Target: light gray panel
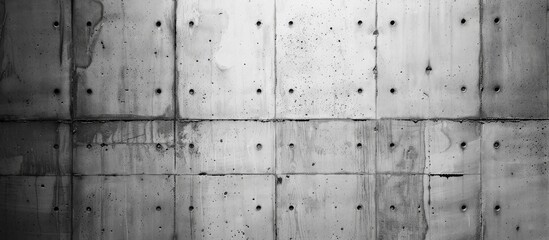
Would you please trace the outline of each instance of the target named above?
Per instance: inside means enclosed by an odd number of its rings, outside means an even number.
[[[464,0],[460,1],[448,0],[379,0],[378,5],[378,15],[377,24],[379,32],[377,61],[378,65],[378,78],[377,117],[382,118],[455,118],[474,117],[478,116],[480,111],[479,82],[480,33],[479,14],[479,0]]]
[[[238,173],[273,173],[275,162],[275,145],[274,141],[275,137],[275,122],[248,121],[201,121],[199,122],[181,122],[177,123],[177,173],[187,174],[192,173],[196,174],[200,173],[215,174]]]
[[[75,113],[77,118],[95,119],[132,118],[136,119],[149,117],[172,118],[174,113],[173,95],[174,79],[174,0],[134,0],[130,1],[108,0],[91,1],[87,0],[75,0],[73,9],[74,19],[74,56],[76,68],[75,84],[76,98]]]
[[[277,181],[278,185],[277,192],[277,231],[279,239],[375,239],[375,204],[374,197],[375,181],[373,175],[291,175],[287,176],[279,176]]]
[[[375,133],[376,121],[338,121],[312,120],[310,121],[289,121],[277,122],[277,137],[276,135],[277,147],[276,152],[278,173],[372,173],[375,171],[375,143],[376,137]]]
[[[275,84],[274,45],[275,33],[274,0],[260,0],[256,1],[240,0],[187,0],[177,2],[177,40],[178,102],[179,106],[178,117],[188,119],[266,119],[274,117],[274,88]]]
[[[294,119],[307,118],[375,118],[375,103],[376,87],[374,73],[376,55],[375,46],[376,1],[348,0],[337,0],[333,1],[321,0],[279,0],[276,5],[277,53],[277,90],[277,117]]]
[[[274,239],[274,214],[275,180],[272,175],[253,175],[201,176],[180,176],[176,178],[177,185],[176,208],[176,231],[178,238],[195,240],[200,239],[263,239],[267,240]]]
[[[529,121],[527,122],[493,122],[487,123],[483,126],[482,141],[482,192],[484,228],[484,239],[545,239],[549,234],[549,174],[547,170],[549,161],[548,121]]]

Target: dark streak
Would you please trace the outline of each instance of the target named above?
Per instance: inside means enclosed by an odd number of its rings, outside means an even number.
[[[444,177],[448,178],[455,177],[462,177],[465,175],[463,174],[429,174],[429,176],[433,176]]]

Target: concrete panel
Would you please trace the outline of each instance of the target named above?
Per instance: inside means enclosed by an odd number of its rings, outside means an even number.
[[[375,209],[374,192],[375,184],[373,175],[292,175],[290,176],[280,176],[277,181],[279,185],[277,191],[277,233],[279,239],[375,239]]]
[[[365,172],[373,173],[375,169],[375,143],[376,137],[374,129],[376,125],[376,121],[330,121],[319,120],[315,121],[286,121],[277,123],[277,147],[276,151],[277,161],[277,172],[282,173],[363,173]]]
[[[377,148],[377,160],[376,168],[378,173],[424,173],[426,155],[425,150],[425,126],[424,122],[403,121],[393,120],[379,121],[378,127]]]
[[[549,23],[547,16],[548,2],[544,0],[483,0],[482,36],[483,40],[483,73],[482,112],[484,117],[491,118],[548,118],[548,68],[549,34],[547,30]]]
[[[480,217],[480,175],[471,175],[446,177],[422,175],[376,175],[377,203],[377,221],[378,231],[377,239],[480,239],[481,222]]]
[[[176,158],[177,173],[190,173],[194,174],[203,173],[214,174],[237,173],[274,173],[275,157],[274,153],[275,143],[275,126],[273,122],[248,121],[203,121],[201,122],[181,122],[177,123],[177,153]]]
[[[70,119],[70,97],[71,47],[71,0],[36,0],[30,1],[4,0],[0,7],[0,20],[2,27],[2,32],[0,40],[0,62],[1,66],[0,83],[0,119]]]
[[[377,117],[382,118],[451,118],[474,117],[478,116],[480,111],[479,90],[479,63],[480,43],[479,0],[466,0],[462,1],[446,0],[437,1],[427,0],[408,1],[380,0],[378,4],[378,16],[377,23],[379,32],[377,61],[378,65],[378,80]]]
[[[66,240],[70,239],[71,227],[71,200],[70,177],[50,176],[35,177],[31,176],[2,176],[0,179],[0,216],[0,239],[11,239],[32,240],[37,239]]]
[[[433,122],[429,121],[425,123],[425,142],[426,154],[425,173],[440,174],[480,174],[480,160],[481,156],[480,147],[481,123],[477,122],[471,122],[437,121]]]
[[[0,127],[0,175],[69,175],[71,172],[71,136],[69,124],[54,122],[28,122],[24,123],[8,122],[1,122]]]
[[[274,210],[275,180],[272,175],[244,175],[240,176],[233,175],[229,176],[178,176],[176,180],[177,184],[176,205],[176,231],[178,239],[266,239],[274,239]]]
[[[279,0],[276,5],[277,53],[277,118],[375,118],[375,108],[376,82],[374,76],[374,70],[376,63],[375,37],[376,1],[346,0],[327,1],[307,0],[300,1],[286,0]]]
[[[164,121],[132,121],[128,122],[118,121],[113,122],[81,122],[75,123],[74,146],[74,173],[79,174],[158,174],[173,173],[175,161],[174,126],[174,122]]]
[[[377,209],[376,213],[377,219],[377,239],[425,239],[426,234],[428,227],[424,202],[424,198],[423,175],[376,175],[376,197]]]
[[[426,213],[428,228],[425,239],[434,240],[445,239],[449,240],[474,239],[481,239],[481,224],[480,187],[480,175],[464,175],[466,176],[448,177],[442,177],[438,176],[424,177],[424,192],[429,194],[424,197],[424,206],[427,206]]]
[[[77,118],[144,118],[149,117],[172,118],[174,113],[173,95],[174,81],[174,0],[138,0],[130,1],[108,0],[91,1],[87,0],[75,0],[73,12],[74,18],[74,47],[76,71],[75,81],[76,101],[75,110]]]
[[[384,173],[416,173],[439,174],[480,174],[480,123],[472,122],[437,121],[411,121],[389,120],[380,120],[378,128],[379,128],[377,145],[378,156],[377,161],[377,172]]]
[[[547,121],[533,122],[495,122],[487,123],[483,126],[482,141],[482,188],[484,235],[484,239],[545,239],[549,234],[549,174],[547,170],[549,149]]]
[[[227,1],[223,0],[189,0],[177,2],[177,56],[179,117],[187,119],[265,119],[274,117],[274,88],[275,84],[274,65],[274,31],[275,27],[274,8],[274,0],[260,0],[256,1],[240,0]]]
[[[73,239],[174,239],[174,176],[157,176],[145,175],[143,176],[82,176],[73,178],[74,203],[73,214],[74,225]]]

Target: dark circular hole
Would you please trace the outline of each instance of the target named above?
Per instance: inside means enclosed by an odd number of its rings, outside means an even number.
[[[193,21],[189,21],[189,26],[192,27],[194,26],[194,22]]]
[[[89,20],[86,24],[88,27],[91,26],[92,26],[91,20],[90,22]]]
[[[391,20],[390,23],[390,25],[395,25],[397,23],[393,20]]]
[[[461,89],[462,92],[466,92],[467,90],[468,89],[464,86],[462,86]]]
[[[53,26],[57,28],[58,26],[59,28],[59,22],[57,21],[56,20],[53,24]]]
[[[461,24],[465,24],[466,23],[466,19],[462,18],[464,19],[461,19]]]
[[[494,147],[494,148],[498,149],[500,146],[500,144],[497,140],[496,143],[495,141],[493,145]]]
[[[162,90],[159,88],[157,88],[156,91],[157,94],[161,94]]]
[[[157,206],[156,209],[156,211],[161,211],[161,207],[159,206]]]
[[[495,211],[498,212],[501,210],[500,206],[498,205],[497,204],[494,208]]]
[[[360,210],[364,207],[362,205],[358,205],[357,208],[357,210]]]
[[[53,92],[55,92],[53,93],[57,95],[60,94],[60,89],[56,88],[56,90],[55,88]]]
[[[162,145],[158,143],[156,146],[157,149],[162,149]]]
[[[86,210],[86,211],[91,212],[92,211],[91,207],[87,207]]]
[[[396,93],[396,89],[395,88],[391,88],[390,91],[390,93],[395,94]]]
[[[260,89],[258,89],[256,90],[257,94],[261,94],[262,92],[262,90]]]
[[[290,26],[293,25],[293,21],[289,21],[288,23]]]
[[[160,27],[161,25],[161,21],[157,21],[156,24],[157,27]]]
[[[495,92],[500,92],[500,87],[499,86],[495,86],[494,89]]]
[[[256,146],[257,151],[258,150],[261,150],[262,148],[262,144],[258,143]]]
[[[292,143],[290,143],[289,146],[290,148],[294,148],[294,144]]]
[[[360,87],[357,91],[359,94],[363,92],[363,89],[361,88]]]
[[[396,208],[394,205],[391,205],[390,207],[390,211],[391,210],[393,211],[397,209]]]
[[[189,211],[193,211],[194,209],[194,207],[193,206],[189,206]]]
[[[292,205],[290,205],[289,208],[290,211],[294,210],[294,206]]]
[[[496,17],[494,20],[495,23],[499,23],[500,19],[499,17]]]
[[[53,147],[55,149],[59,149],[59,145],[58,144],[54,144]]]
[[[467,206],[466,205],[462,205],[461,208],[461,209],[464,213],[467,209]]]
[[[256,208],[257,211],[260,211],[261,210],[261,206],[259,205],[257,205]]]
[[[389,145],[390,148],[394,148],[395,146],[395,144],[391,142]]]
[[[293,89],[289,89],[289,93],[291,94],[295,91]]]
[[[520,227],[521,226],[516,226],[516,231],[519,231]]]
[[[357,145],[357,148],[361,148],[362,146],[361,142],[360,144],[359,142]]]
[[[53,211],[54,210],[55,211],[59,211],[59,208],[58,207],[54,207]]]
[[[194,95],[195,91],[192,89],[190,89],[189,92],[190,95]]]
[[[89,149],[93,148],[92,147],[92,145],[91,144],[87,144],[86,148],[87,147]]]
[[[261,26],[262,22],[261,21],[257,21],[256,24],[257,26]]]
[[[360,20],[356,23],[359,25],[362,25],[363,21],[362,23],[362,20]]]
[[[461,146],[462,149],[465,149],[467,145],[467,143],[465,142],[461,142],[460,146]]]
[[[189,144],[189,148],[194,148],[194,144],[190,143],[192,144]]]
[[[85,91],[89,94],[92,94],[93,93],[92,89],[88,89]]]

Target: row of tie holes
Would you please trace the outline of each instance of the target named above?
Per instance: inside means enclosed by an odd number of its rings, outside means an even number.
[[[396,89],[391,87],[390,92],[390,93],[394,94],[396,93]],[[189,89],[189,94],[194,95],[195,91],[193,89]],[[499,92],[501,87],[497,86],[494,89],[495,92]],[[462,86],[461,89],[462,92],[466,92],[467,88],[464,86]],[[54,27],[58,27],[60,22],[56,21],[54,23]],[[394,25],[397,23],[393,20],[391,20],[389,25]],[[160,27],[161,26],[161,22],[157,21],[155,26]],[[194,26],[194,22],[190,21],[188,26],[193,27]],[[263,23],[261,21],[257,21],[255,25],[259,26]],[[432,69],[429,65],[426,69],[427,72],[432,71]],[[156,93],[158,94],[162,93],[160,88],[156,89]],[[54,92],[56,95],[60,93],[59,89],[55,89]],[[499,23],[499,19],[498,17],[494,19],[494,23]],[[87,89],[87,94],[92,94],[92,89]],[[360,88],[356,91],[360,94],[364,91]],[[262,90],[258,89],[256,90],[257,94],[261,94]],[[294,93],[294,89],[288,89],[290,94]],[[464,24],[466,23],[466,19],[461,19],[461,23]],[[362,25],[362,21],[360,19],[357,23],[358,25]],[[87,25],[87,26],[91,26],[93,24],[89,21],[88,20]],[[292,26],[293,25],[293,21],[289,21],[288,25]]]
[[[56,21],[52,24],[55,28],[59,27],[59,23],[60,22]],[[392,20],[389,22],[391,26],[397,25],[395,20]],[[195,24],[194,21],[189,21],[189,23],[188,23],[190,27],[194,27]],[[494,19],[494,23],[498,24],[500,20],[498,16]],[[85,24],[89,27],[91,27],[93,22],[89,21]],[[161,21],[157,21],[155,25],[158,27],[161,27]],[[262,25],[262,23],[261,21],[257,21],[256,24],[258,27]],[[293,21],[289,21],[287,25],[291,26],[295,23]],[[461,19],[461,24],[465,24],[466,23],[466,19]],[[362,20],[360,20],[356,23],[359,25],[362,25]]]

